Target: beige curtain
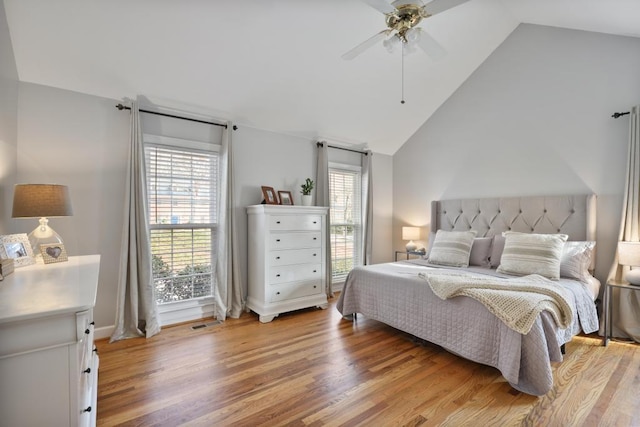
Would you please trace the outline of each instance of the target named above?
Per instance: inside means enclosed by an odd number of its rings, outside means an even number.
[[[631,241],[636,242],[640,241],[640,110],[640,106],[634,106],[631,112],[630,119],[630,136],[628,152],[627,179],[624,197],[619,237],[619,241]],[[612,297],[612,314],[613,336],[625,338],[630,338],[640,343],[640,292],[613,288]],[[618,265],[618,255],[617,251],[607,282],[622,282],[625,273],[630,267]]]
[[[316,193],[316,206],[323,206],[330,207],[329,176],[328,143],[317,143],[317,148],[318,154],[317,158]],[[325,277],[327,285],[326,293],[328,297],[333,297],[332,283],[331,248],[330,217],[331,216],[330,211],[327,217],[326,231],[325,235],[327,244],[325,254],[327,268],[325,272]]]
[[[216,276],[214,292],[215,304],[215,315],[217,319],[224,320],[228,317],[237,318],[241,315],[244,304],[242,280],[240,274],[238,250],[237,227],[235,213],[235,197],[233,165],[233,146],[232,141],[233,123],[227,121],[225,130],[223,129],[220,172],[220,197],[218,217],[219,222],[218,233],[218,243],[216,259]]]
[[[124,224],[122,237],[117,300],[115,329],[111,337],[111,342],[132,337],[144,336],[148,338],[160,332],[160,324],[155,296],[155,290],[152,277],[152,263],[148,222],[146,175],[146,167],[138,102],[134,100],[131,104],[130,147],[126,180],[124,211]]]
[[[373,153],[367,150],[366,155],[363,155],[362,165],[362,195],[363,201],[362,205],[363,209],[362,216],[363,214],[363,241],[362,245],[363,255],[363,264],[366,265],[372,264],[372,255],[373,217],[373,175],[372,171]]]

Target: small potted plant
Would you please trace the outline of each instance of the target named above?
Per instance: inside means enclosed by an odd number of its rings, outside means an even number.
[[[302,206],[311,206],[312,204],[312,197],[311,192],[314,187],[314,181],[309,178],[307,178],[304,184],[301,185],[302,201]]]

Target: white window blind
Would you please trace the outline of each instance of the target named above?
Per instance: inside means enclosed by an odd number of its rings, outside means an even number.
[[[342,282],[352,268],[362,264],[362,249],[361,245],[362,237],[361,190],[361,173],[360,168],[347,165],[331,164],[329,168],[331,248],[332,266],[332,283]]]
[[[145,143],[147,167],[148,202],[154,282],[157,302],[161,304],[212,296],[213,274],[212,266],[216,256],[217,226],[218,178],[219,157],[216,146],[204,145],[208,150],[202,149],[201,144],[156,136],[155,140],[169,141],[172,145]]]

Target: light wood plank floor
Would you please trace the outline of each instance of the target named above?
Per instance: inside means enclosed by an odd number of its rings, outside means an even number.
[[[411,426],[425,425],[476,426],[640,426],[640,345],[613,341],[606,349],[597,335],[576,337],[568,346],[564,362],[554,367],[555,386],[546,396],[536,397],[517,392],[508,385],[497,370],[465,360],[375,321],[359,316],[356,323],[344,320],[336,310],[334,298],[327,310],[310,309],[282,315],[269,324],[259,324],[256,314],[245,314],[239,319],[229,319],[223,324],[195,330],[189,327],[200,322],[167,328],[151,339],[133,339],[111,344],[103,340],[97,342],[100,359],[97,425],[174,426],[182,425],[207,426],[318,426],[322,425]]]

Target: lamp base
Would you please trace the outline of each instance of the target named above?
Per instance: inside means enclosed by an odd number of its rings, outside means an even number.
[[[417,249],[417,245],[412,241],[408,241],[410,242],[406,245],[406,251],[408,252],[412,252],[416,250]]]
[[[48,226],[48,218],[41,218],[39,221],[39,226],[34,229],[28,236],[29,241],[32,248],[34,257],[41,256],[40,247],[43,244],[49,245],[52,244],[62,244],[63,242],[60,236],[52,228]]]
[[[628,271],[625,276],[625,280],[629,282],[631,284],[636,286],[640,286],[640,269],[634,269],[629,271]]]

